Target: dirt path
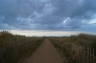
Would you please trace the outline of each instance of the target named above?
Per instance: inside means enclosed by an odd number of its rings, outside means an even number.
[[[26,60],[25,59],[23,63],[63,63],[60,56],[54,47],[48,39],[45,39],[45,40],[37,50],[35,53]]]

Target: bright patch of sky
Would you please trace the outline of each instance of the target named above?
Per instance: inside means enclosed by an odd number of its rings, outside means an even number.
[[[47,31],[42,30],[44,31],[40,30],[33,30],[35,31],[31,30],[8,30],[9,32],[15,35],[19,35],[32,36],[41,36],[39,37],[44,36],[59,36],[57,37],[61,36],[59,37],[64,36],[66,36],[77,35],[81,33],[85,33],[87,32],[82,32],[78,31],[80,32],[76,31],[51,31],[45,30]],[[86,33],[89,34],[91,33]]]

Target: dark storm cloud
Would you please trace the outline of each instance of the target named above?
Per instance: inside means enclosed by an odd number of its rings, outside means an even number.
[[[71,30],[80,29],[82,30],[85,24],[89,22],[92,19],[96,19],[91,17],[96,14],[96,6],[95,2],[96,2],[95,0],[0,0],[0,29],[6,29],[4,28],[9,29],[38,29],[55,30]],[[87,25],[91,27],[88,23],[86,26],[87,28]]]
[[[76,9],[78,10],[74,10],[76,11],[71,15],[76,16],[83,16],[91,18],[89,17],[93,15],[92,14],[96,13],[96,6],[95,2],[96,2],[95,0],[85,0],[84,4],[82,4],[84,5],[80,7]]]

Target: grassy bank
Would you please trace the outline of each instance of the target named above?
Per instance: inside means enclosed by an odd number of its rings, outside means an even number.
[[[17,35],[12,35],[11,33],[7,32],[0,32],[0,63],[18,63],[18,62],[23,60],[28,57],[32,55],[35,51],[45,39],[49,39],[50,41],[54,46],[60,54],[62,58],[63,58],[65,63],[84,63],[84,62],[88,63],[89,60],[84,60],[92,57],[93,59],[93,56],[95,61],[96,57],[96,37],[95,35],[81,34],[77,35],[79,36],[62,37],[29,37]],[[89,54],[90,51],[90,56],[88,56]],[[93,50],[94,48],[94,52]]]
[[[1,32],[0,39],[0,63],[16,63],[21,60],[31,55],[33,54],[31,53],[35,53],[34,52],[39,46],[42,42],[43,40],[43,38],[37,37],[28,37],[16,35],[13,35],[7,32]]]

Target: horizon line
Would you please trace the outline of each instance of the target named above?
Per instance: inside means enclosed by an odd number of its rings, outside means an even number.
[[[7,31],[13,34],[14,35],[18,35],[31,36],[47,36],[45,37],[50,36],[68,36],[82,34],[80,33],[87,34],[96,35],[96,33],[90,32],[76,31],[64,31],[56,30],[58,31],[52,30],[0,30],[2,32],[3,31]]]

